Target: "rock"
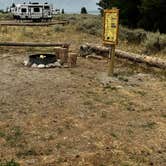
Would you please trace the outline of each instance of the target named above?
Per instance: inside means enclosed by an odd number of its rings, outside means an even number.
[[[46,67],[48,68],[55,67],[54,64],[55,63],[49,63],[51,64],[47,64]]]
[[[33,165],[38,161],[34,159],[29,159],[31,160],[26,160],[26,163],[32,165],[33,163]]]
[[[61,67],[61,65],[58,61],[54,63],[54,66],[57,67]]]
[[[34,65],[33,63],[31,67],[33,68],[37,68],[38,66],[38,65],[34,63]]]
[[[104,58],[101,56],[99,56],[93,53],[94,54],[88,55],[86,57],[87,59],[91,58],[92,59],[102,60]]]
[[[29,66],[29,61],[27,60],[25,60],[24,63],[25,66]]]
[[[39,64],[37,67],[42,69],[43,68],[47,67],[43,64]]]

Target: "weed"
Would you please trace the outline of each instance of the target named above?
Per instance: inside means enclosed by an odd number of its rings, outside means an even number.
[[[86,101],[85,100],[84,105],[92,105],[92,101]]]
[[[57,128],[57,130],[58,134],[62,134],[64,130],[62,129],[64,128]]]
[[[141,127],[151,129],[155,129],[153,128],[157,125],[156,124],[155,122],[147,122],[147,123],[142,125]]]
[[[0,161],[0,166],[20,166],[20,164],[19,164],[12,159],[11,161],[7,161],[3,162]]]
[[[28,156],[36,156],[37,155],[37,151],[36,153],[35,149],[32,148],[32,149],[24,151],[25,152],[21,152],[17,153],[17,157]]]
[[[4,132],[2,131],[0,131],[0,137],[5,137],[6,136]]]
[[[62,145],[59,143],[57,143],[56,146],[57,149],[61,149]]]
[[[166,118],[166,114],[164,114],[160,115],[164,118]]]
[[[111,136],[115,138],[119,138],[118,137],[115,133],[111,133]]]
[[[125,82],[128,82],[128,78],[126,78],[122,76],[118,76],[118,79]]]
[[[17,143],[20,138],[21,138],[22,134],[20,127],[15,127],[11,130],[11,134],[10,134],[6,136],[6,140],[10,143],[11,146],[13,146]]]
[[[106,85],[105,87],[104,85],[104,89],[115,90],[116,90],[118,89],[114,86],[110,85]]]
[[[57,25],[55,26],[54,27],[54,32],[65,32],[65,28],[63,26]]]
[[[146,94],[146,92],[144,91],[140,91],[142,90],[136,92],[138,93],[142,96],[145,96]]]
[[[106,118],[107,116],[107,112],[103,111],[101,113],[101,118]]]

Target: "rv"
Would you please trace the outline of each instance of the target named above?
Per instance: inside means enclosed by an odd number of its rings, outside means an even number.
[[[24,20],[41,21],[45,20],[47,21],[52,19],[53,15],[53,6],[48,4],[48,3],[41,4],[37,3],[31,3],[27,4],[26,3],[22,4],[18,4],[11,8],[11,13],[13,14],[13,18],[17,20]]]

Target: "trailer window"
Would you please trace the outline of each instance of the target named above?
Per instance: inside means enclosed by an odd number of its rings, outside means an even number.
[[[36,7],[34,8],[34,12],[40,12],[40,8]]]
[[[27,9],[26,8],[22,8],[21,11],[22,13],[26,13],[27,11]]]
[[[48,6],[44,6],[44,9],[49,10],[51,8]]]

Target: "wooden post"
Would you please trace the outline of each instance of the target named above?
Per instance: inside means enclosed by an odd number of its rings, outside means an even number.
[[[109,63],[108,76],[113,76],[114,71],[114,67],[115,55],[115,44],[113,44],[111,48],[109,46]]]
[[[68,59],[68,48],[56,47],[55,48],[55,53],[57,56],[57,58],[61,60],[61,64],[67,63]]]
[[[76,66],[77,58],[77,53],[69,53],[68,60],[68,66],[71,67],[75,67]]]
[[[113,76],[114,68],[115,51],[115,45],[118,44],[118,39],[119,23],[119,9],[115,8],[110,9],[112,10],[104,10],[104,20],[103,37],[103,44],[107,46],[109,46],[109,63],[108,76]],[[111,45],[111,50],[110,48]]]

